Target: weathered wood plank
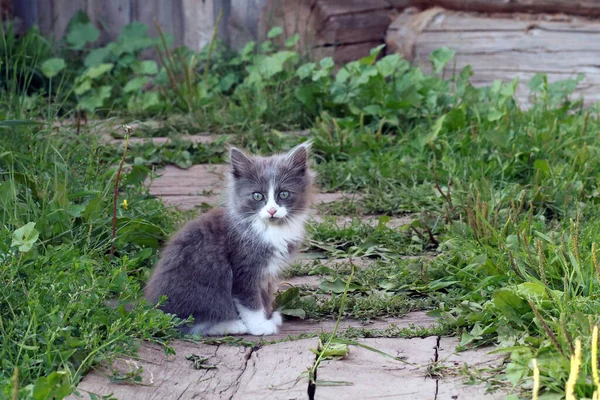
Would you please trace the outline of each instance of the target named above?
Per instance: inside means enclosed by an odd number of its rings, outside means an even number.
[[[343,332],[351,328],[357,329],[380,330],[385,330],[394,326],[399,329],[414,327],[420,327],[429,328],[437,325],[437,320],[426,315],[425,311],[413,311],[401,317],[391,318],[377,318],[372,320],[367,323],[352,319],[345,319],[341,320],[337,331]],[[263,339],[269,341],[275,341],[297,336],[303,334],[319,334],[329,332],[333,332],[337,320],[329,319],[319,321],[295,319],[285,320],[278,334],[261,337],[246,335],[242,336],[247,340],[261,342]]]
[[[182,0],[182,21],[184,28],[184,32],[183,43],[187,46],[198,51],[202,50],[205,46],[209,44],[211,40],[215,24],[214,13],[214,1]]]
[[[316,59],[332,56],[337,63],[354,60],[369,54],[370,49],[383,43],[386,30],[391,21],[396,14],[396,10],[385,0],[303,0],[299,1],[267,0],[262,12],[259,22],[259,37],[264,38],[269,29],[274,26],[283,26],[287,37],[298,34],[300,38],[298,45],[298,49]]]
[[[95,22],[101,33],[99,43],[107,43],[115,38],[119,35],[121,28],[131,22],[131,0],[114,0],[102,2],[93,0],[88,2],[87,11],[90,20]]]
[[[258,41],[258,23],[260,19],[261,12],[265,4],[266,0],[230,0],[230,5],[229,16],[227,22],[227,28],[229,39],[229,45],[235,49],[242,49],[249,40]]]
[[[499,400],[504,399],[507,393],[501,391],[494,393],[486,393],[486,389],[484,385],[465,385],[465,378],[458,374],[458,370],[465,366],[476,369],[494,368],[499,366],[504,362],[505,355],[491,354],[488,353],[496,348],[491,346],[460,352],[455,352],[455,349],[459,342],[458,338],[441,337],[438,342],[437,353],[438,363],[448,368],[449,373],[442,379],[438,381],[438,386],[437,399],[442,400],[450,400],[454,399],[461,400],[479,399],[484,400]]]
[[[315,355],[309,350],[318,346],[318,339],[305,339],[297,341],[280,343],[263,347],[257,351],[252,352],[245,369],[239,380],[238,388],[231,399],[236,400],[257,399],[274,400],[306,399],[308,380],[306,372],[314,363]]]
[[[360,339],[361,343],[370,346],[394,356],[406,357],[406,361],[417,365],[412,366],[383,356],[363,348],[351,346],[349,355],[343,359],[322,362],[317,371],[317,379],[324,381],[337,381],[348,382],[351,386],[317,386],[315,398],[328,400],[347,399],[372,399],[376,398],[415,399],[435,399],[436,383],[433,379],[426,378],[426,365],[434,360],[437,337],[430,337],[422,339]]]
[[[455,12],[437,8],[414,14],[403,13],[391,24],[386,41],[391,48],[427,71],[431,70],[429,59],[431,52],[443,46],[456,50],[455,61],[446,67],[445,75],[450,76],[455,68],[459,70],[470,64],[474,73],[471,81],[478,86],[490,85],[496,79],[509,81],[518,76],[527,81],[537,73],[548,73],[550,82],[574,77],[581,73],[587,75],[575,93],[584,95],[588,105],[600,99],[600,67],[597,61],[600,56],[600,23],[572,17],[555,20],[532,19],[524,15],[514,16],[488,16],[479,14]],[[524,103],[528,103],[529,90],[524,81],[517,89],[517,98]]]
[[[142,368],[142,384],[121,384],[111,383],[108,377],[114,374],[107,366],[101,366],[95,371],[90,372],[76,388],[81,396],[74,394],[66,398],[70,400],[89,398],[88,392],[102,396],[112,394],[114,398],[143,400],[174,399],[230,399],[236,392],[238,383],[246,367],[246,362],[251,353],[251,349],[242,347],[214,346],[175,341],[171,343],[177,355],[166,356],[161,346],[145,342],[139,350],[139,358],[124,358],[117,361],[112,368],[124,375]],[[194,369],[191,361],[184,358],[193,354],[209,358],[206,363],[216,365],[217,369]]]
[[[388,0],[391,5],[398,9],[404,9],[410,7],[414,7],[425,8],[438,6],[453,10],[466,11],[472,11],[490,13],[496,13],[500,12],[507,13],[520,12],[543,13],[562,13],[592,17],[600,16],[600,3],[596,0],[491,0]]]
[[[53,23],[52,25],[53,33],[57,38],[61,38],[65,34],[68,24],[75,13],[80,10],[87,12],[88,0],[53,0],[52,5],[52,14],[51,14]]]

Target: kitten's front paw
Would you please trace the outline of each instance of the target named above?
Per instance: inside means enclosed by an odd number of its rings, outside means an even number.
[[[268,335],[272,335],[278,333],[278,327],[271,318],[259,324],[247,325],[248,331],[249,334],[257,336]]]
[[[282,326],[283,320],[280,312],[274,311],[271,318],[271,321],[278,327]]]

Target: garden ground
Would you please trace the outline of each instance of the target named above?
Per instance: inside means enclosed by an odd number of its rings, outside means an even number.
[[[600,385],[597,370],[597,325],[599,321],[600,266],[597,259],[600,189],[599,107],[584,108],[581,100],[569,98],[581,78],[550,82],[542,74],[527,82],[495,82],[491,87],[477,88],[470,84],[471,68],[453,71],[451,49],[438,49],[431,54],[432,74],[428,76],[395,54],[382,55],[379,47],[369,57],[338,67],[329,57],[314,63],[299,55],[296,37],[249,45],[237,54],[215,44],[199,55],[184,48],[172,50],[166,38],[151,39],[145,26],[135,23],[124,27],[117,41],[94,49],[98,31],[79,14],[71,23],[65,40],[52,44],[33,30],[21,38],[9,29],[2,31],[0,75],[0,282],[0,398],[65,398],[75,388],[157,394],[160,371],[176,376],[194,373],[190,396],[208,385],[224,393],[265,390],[277,397],[279,385],[325,398],[347,393],[410,387],[387,384],[393,374],[429,393],[453,396],[458,378],[482,385],[469,390],[498,389],[513,399],[533,396],[592,398]],[[261,155],[285,150],[307,139],[313,140],[313,159],[322,192],[298,262],[288,269],[276,306],[286,318],[285,331],[274,343],[256,344],[252,338],[179,338],[176,327],[185,322],[145,304],[140,296],[163,243],[183,222],[216,204],[227,142]],[[516,86],[526,84],[532,95],[528,109],[515,100]],[[132,143],[125,154],[121,123],[131,124]],[[163,62],[141,59],[143,51],[156,45]],[[374,375],[367,390],[357,377],[371,367]],[[251,375],[268,374],[266,387]],[[491,344],[497,348],[492,358],[483,355]],[[457,352],[448,365],[440,355]],[[268,38],[278,38],[283,30],[274,28]],[[482,372],[478,372],[478,360],[487,360]],[[303,380],[286,385],[306,370]],[[475,364],[465,369],[453,361]]]

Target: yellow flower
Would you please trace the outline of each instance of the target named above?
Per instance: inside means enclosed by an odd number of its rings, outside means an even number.
[[[533,395],[532,400],[538,400],[538,397],[540,385],[540,372],[537,363],[537,359],[532,359],[533,365],[533,379],[534,377]]]
[[[128,203],[126,199],[124,199],[122,205],[125,210],[128,210]]]
[[[566,400],[576,400],[575,393],[575,386],[578,376],[581,363],[581,342],[578,338],[575,343],[575,351],[573,355],[571,355],[571,366],[570,373],[565,389]]]

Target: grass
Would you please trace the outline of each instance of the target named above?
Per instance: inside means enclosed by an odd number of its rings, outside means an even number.
[[[100,67],[91,46],[75,49],[71,43],[48,43],[35,30],[20,39],[9,29],[2,31],[1,56],[8,61],[0,69],[0,268],[0,399],[16,393],[22,398],[60,397],[69,392],[92,365],[115,356],[134,352],[144,339],[167,344],[175,336],[179,321],[138,301],[162,244],[189,215],[166,209],[143,185],[155,166],[173,164],[186,169],[194,164],[223,162],[226,140],[198,145],[177,137],[181,133],[217,132],[230,134],[227,141],[262,154],[283,150],[307,138],[279,133],[291,129],[307,129],[313,142],[315,167],[322,190],[343,190],[361,195],[352,200],[320,207],[322,215],[378,215],[376,223],[335,224],[331,219],[309,225],[306,251],[330,258],[363,258],[372,262],[368,267],[326,264],[306,263],[292,267],[288,275],[316,274],[322,278],[319,288],[294,288],[278,300],[289,317],[333,318],[339,315],[363,319],[397,316],[418,308],[440,318],[442,325],[431,329],[348,330],[342,336],[346,339],[377,336],[396,337],[456,334],[463,349],[493,343],[511,360],[493,381],[520,388],[519,395],[530,397],[536,359],[540,394],[564,395],[577,339],[582,343],[580,377],[569,384],[577,397],[591,398],[594,392],[591,335],[599,321],[600,269],[597,252],[600,192],[599,108],[568,100],[577,80],[549,83],[541,74],[528,83],[534,99],[527,110],[515,101],[516,81],[475,89],[469,82],[469,67],[445,79],[440,74],[426,75],[394,54],[376,62],[377,52],[336,71],[330,58],[311,63],[293,51],[293,43],[281,49],[273,43],[251,44],[236,54],[215,43],[211,54],[174,50],[169,71],[137,58],[143,49],[155,45],[136,24],[112,47],[137,43],[123,55],[107,54]],[[83,113],[92,118],[116,117],[124,121],[147,120],[132,135],[145,137],[172,136],[175,140],[165,145],[143,144],[130,147],[117,190],[117,238],[112,241],[113,195],[122,149],[104,145],[90,124],[79,127],[63,122]],[[185,80],[186,99],[176,97],[178,69],[199,78]],[[388,216],[412,215],[410,224],[395,228],[387,226]],[[436,66],[447,63],[453,52],[445,48],[431,57]],[[58,57],[66,61],[61,69],[50,70],[46,60]],[[150,89],[125,91],[146,79],[153,80]],[[171,46],[164,37],[163,50]]]

